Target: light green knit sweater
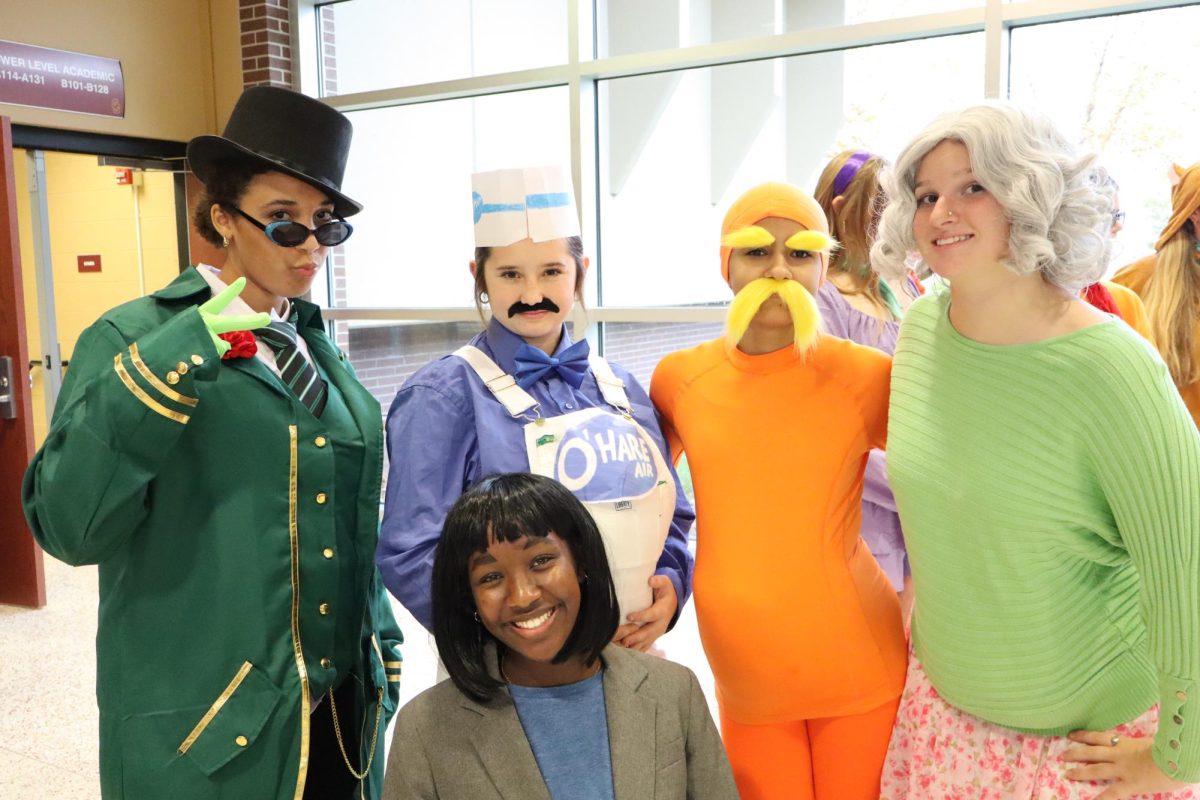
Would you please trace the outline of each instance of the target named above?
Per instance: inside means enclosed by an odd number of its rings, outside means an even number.
[[[952,705],[992,723],[1039,734],[1060,735],[1077,728],[1102,730],[1134,718],[1160,702],[1161,721],[1153,752],[1157,765],[1178,780],[1200,781],[1200,435],[1153,348],[1118,319],[1035,344],[999,347],[978,344],[959,335],[948,322],[948,292],[914,302],[903,324],[894,360],[889,427],[889,471],[909,550],[917,599],[913,627],[915,653],[936,689]]]

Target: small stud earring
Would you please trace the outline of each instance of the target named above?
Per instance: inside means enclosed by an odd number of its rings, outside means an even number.
[[[481,303],[485,303],[485,304],[489,302],[489,295],[485,292],[480,293],[480,299]]]

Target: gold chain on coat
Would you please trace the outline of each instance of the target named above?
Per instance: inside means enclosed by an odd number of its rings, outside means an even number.
[[[331,688],[328,694],[331,712],[335,730],[335,734],[344,762],[351,773],[357,780],[362,781],[369,774],[375,753],[382,711],[383,688],[377,688],[377,706],[374,729],[370,747],[370,752],[367,763],[361,773],[355,770],[351,763],[346,750],[340,728],[339,720],[334,699],[334,692]]]

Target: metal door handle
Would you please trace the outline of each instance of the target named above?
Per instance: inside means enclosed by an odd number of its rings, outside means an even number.
[[[12,374],[13,358],[4,355],[0,360],[0,418],[13,420],[16,416],[16,407],[15,398],[11,390],[12,384]]]
[[[34,360],[29,362],[29,368],[32,369],[40,366],[49,368],[48,363],[51,360],[48,354],[44,360]],[[60,363],[63,368],[67,367],[69,363],[69,359],[63,359]]]

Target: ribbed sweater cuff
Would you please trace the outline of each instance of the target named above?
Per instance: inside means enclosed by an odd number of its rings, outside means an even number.
[[[1200,691],[1196,680],[1167,675],[1160,675],[1160,720],[1152,752],[1152,756],[1157,766],[1169,777],[1187,783],[1200,782]]]

